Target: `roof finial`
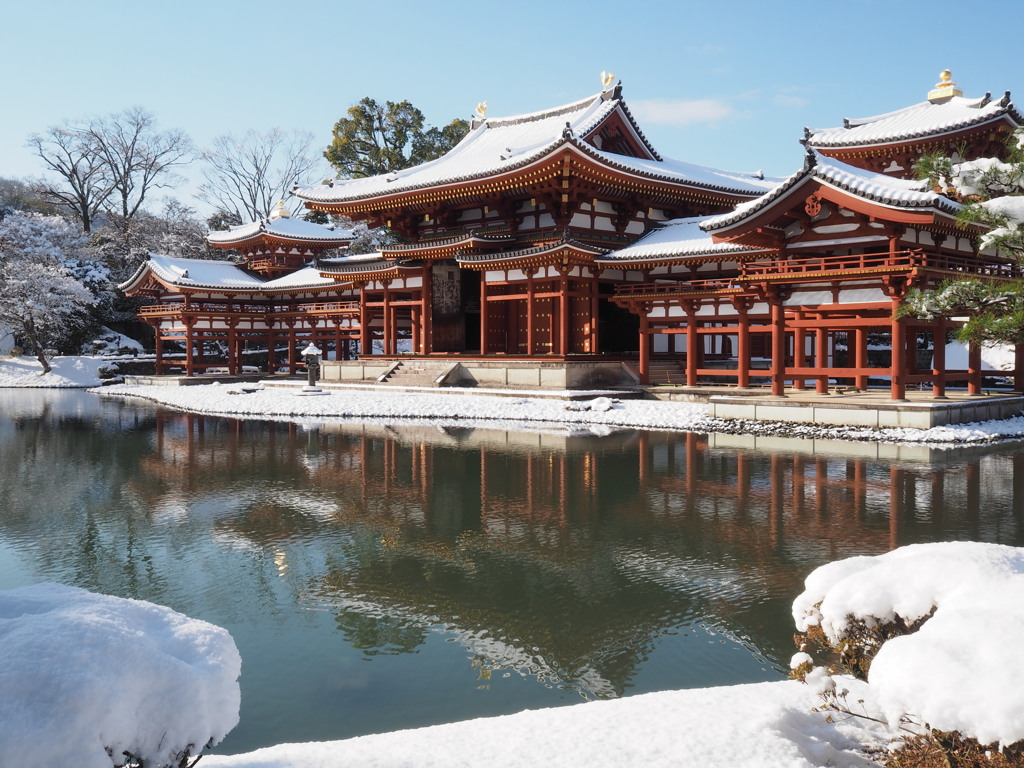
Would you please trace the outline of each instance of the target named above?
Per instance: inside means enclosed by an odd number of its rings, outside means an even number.
[[[486,115],[488,104],[486,100],[478,103],[475,110],[476,115],[482,119],[486,118]]]
[[[605,90],[609,89],[615,81],[615,77],[614,73],[602,71],[601,73],[602,89]]]
[[[939,77],[940,81],[928,94],[928,101],[932,103],[943,103],[953,97],[962,97],[962,91],[956,88],[956,84],[952,79],[952,75],[950,69],[946,69],[941,72]]]
[[[270,214],[269,218],[273,219],[280,218],[289,218],[290,216],[289,212],[287,211],[283,200],[280,200],[274,210]]]

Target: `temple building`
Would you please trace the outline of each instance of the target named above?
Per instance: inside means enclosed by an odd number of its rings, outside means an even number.
[[[786,180],[719,170],[663,158],[647,140],[611,76],[595,96],[546,111],[506,118],[488,117],[482,103],[466,137],[444,157],[406,170],[294,189],[308,209],[392,230],[402,241],[369,255],[337,255],[355,236],[284,215],[209,236],[212,246],[242,253],[244,263],[201,262],[155,257],[123,286],[126,293],[156,299],[138,315],[157,331],[158,371],[169,368],[159,351],[163,342],[178,341],[188,350],[183,368],[189,374],[209,369],[200,352],[212,343],[223,347],[229,370],[240,371],[246,347],[269,348],[267,370],[297,369],[296,348],[311,340],[326,350],[335,378],[382,378],[409,361],[443,360],[450,364],[434,383],[486,383],[480,365],[584,366],[580,384],[669,383],[683,385],[768,386],[774,394],[812,386],[820,393],[836,383],[864,389],[870,377],[887,379],[893,399],[903,399],[907,385],[929,382],[938,398],[953,381],[981,391],[980,350],[972,350],[968,370],[948,371],[943,354],[951,321],[919,322],[903,318],[898,310],[909,289],[968,274],[999,280],[1021,277],[1015,263],[977,250],[981,229],[959,223],[960,202],[911,178],[916,158],[931,152],[955,153],[962,159],[1000,154],[1008,136],[1024,122],[1009,97],[965,99],[946,73],[925,102],[877,117],[844,121],[843,127],[804,133],[804,165]]]

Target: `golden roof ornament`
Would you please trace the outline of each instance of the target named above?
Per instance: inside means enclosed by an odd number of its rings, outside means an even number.
[[[603,90],[607,90],[612,86],[615,81],[615,77],[614,73],[602,71],[601,74],[601,78]]]
[[[283,200],[278,202],[276,207],[270,214],[270,219],[283,218],[289,218],[290,214],[286,209]]]
[[[962,91],[957,89],[950,70],[946,69],[940,73],[939,80],[940,80],[928,94],[928,101],[932,103],[941,103],[955,96],[962,97],[963,95]]]
[[[482,101],[477,104],[475,111],[476,115],[482,119],[486,118],[486,114],[488,105],[488,101]]]

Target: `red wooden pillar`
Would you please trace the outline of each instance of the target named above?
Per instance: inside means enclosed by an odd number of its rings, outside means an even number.
[[[387,285],[384,285],[382,316],[383,329],[382,350],[384,355],[394,354],[394,350],[392,346],[392,332],[393,328],[392,321],[392,310],[390,302],[390,291]]]
[[[827,346],[828,336],[826,329],[822,328],[815,329],[815,366],[821,374],[816,381],[816,392],[820,394],[827,394],[828,390],[828,350]]]
[[[163,352],[162,345],[162,338],[161,327],[158,325],[154,325],[155,357],[155,371],[156,375],[161,375],[163,365],[162,356]]]
[[[750,340],[748,311],[746,306],[739,306],[738,310],[739,316],[739,324],[737,342],[737,355],[738,361],[737,386],[741,388],[749,387],[750,373]]]
[[[860,370],[867,368],[867,336],[864,328],[857,328],[853,330],[854,346],[854,367]],[[858,374],[855,378],[855,386],[860,390],[866,390],[868,385],[868,376],[865,374]]]
[[[804,328],[800,327],[796,327],[793,332],[794,342],[794,360],[793,364],[795,368],[805,368],[807,363],[806,348],[806,332]],[[793,380],[792,385],[794,390],[804,390],[805,380],[799,376]]]
[[[535,311],[534,288],[534,270],[530,267],[527,271],[527,346],[526,354],[533,355],[535,350],[535,328],[534,315]]]
[[[365,285],[360,286],[359,302],[360,310],[359,316],[360,328],[360,357],[366,357],[372,355],[372,340],[371,331],[372,315],[371,310],[367,305],[367,299]]]
[[[297,343],[297,335],[294,324],[288,329],[288,370],[290,375],[295,375],[297,372],[297,360],[298,356]]]
[[[906,339],[906,329],[904,321],[897,316],[900,303],[900,298],[894,298],[892,302],[891,337],[891,366],[890,370],[891,384],[891,400],[906,400],[905,379],[907,369],[906,352],[907,348]]]
[[[981,346],[971,341],[968,346],[968,395],[982,395],[982,376],[981,371],[982,367]]]
[[[650,334],[650,323],[646,315],[647,308],[643,306],[640,319],[639,342],[639,368],[640,380],[642,384],[648,384],[650,371],[650,347],[651,343]]]
[[[488,340],[489,330],[489,322],[488,317],[489,311],[487,290],[486,271],[481,271],[480,296],[480,308],[481,312],[480,321],[480,351],[482,355],[486,355],[489,350]]]
[[[771,395],[776,396],[785,396],[785,368],[786,334],[783,303],[781,299],[776,298],[771,301],[770,305],[771,309],[772,345],[771,374]]]
[[[563,271],[559,280],[559,293],[558,312],[559,316],[558,331],[558,355],[567,355],[571,353],[570,342],[571,336],[570,331],[572,318],[571,317],[570,282],[568,274]]]
[[[195,339],[193,331],[194,320],[190,318],[185,319],[186,353],[186,363],[185,370],[186,376],[192,376],[194,373],[194,361],[195,351],[194,349]]]
[[[431,321],[432,311],[433,271],[431,265],[426,264],[423,270],[421,300],[420,304],[421,310],[422,354],[429,354],[433,352],[432,337],[432,325]]]
[[[698,347],[702,342],[698,333],[698,323],[694,306],[691,302],[687,302],[685,307],[687,320],[686,331],[686,386],[697,386],[699,355]]]
[[[238,364],[239,355],[237,334],[234,327],[229,327],[227,331],[227,360],[228,374],[235,375],[240,372]]]
[[[590,285],[591,294],[590,299],[590,317],[589,352],[592,354],[597,354],[599,350],[599,343],[598,332],[600,312],[600,284],[598,276],[598,269],[591,267],[592,273]]]
[[[1014,372],[1013,377],[1014,389],[1019,392],[1024,392],[1024,344],[1015,344]]]
[[[275,373],[276,363],[275,347],[276,343],[276,337],[272,328],[268,328],[266,339],[267,347],[267,371],[269,375]]]
[[[945,391],[946,385],[946,346],[945,342],[946,328],[946,323],[944,318],[935,323],[933,333],[932,394],[935,399],[946,399]]]

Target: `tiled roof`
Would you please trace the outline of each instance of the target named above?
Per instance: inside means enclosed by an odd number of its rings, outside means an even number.
[[[244,241],[262,233],[287,240],[293,240],[305,242],[320,242],[344,245],[356,239],[356,235],[351,231],[318,224],[299,218],[277,216],[237,226],[228,230],[209,232],[207,239],[212,243],[227,244]]]
[[[839,148],[890,144],[951,133],[973,126],[1008,117],[1019,125],[1024,124],[1024,117],[1011,102],[1009,91],[1000,100],[992,101],[988,95],[978,100],[955,96],[941,103],[923,102],[885,114],[867,118],[845,120],[842,127],[808,131],[807,145],[818,148]]]
[[[149,258],[129,280],[122,284],[122,287],[130,285],[138,280],[147,269],[151,270],[156,277],[168,285],[198,288],[226,288],[242,290],[251,290],[260,288],[264,281],[257,276],[245,271],[240,265],[232,262],[180,258],[151,254]]]
[[[804,181],[814,179],[863,198],[892,208],[931,208],[953,216],[962,209],[962,205],[946,197],[924,189],[924,182],[901,179],[864,170],[830,158],[809,148],[804,168],[794,174],[760,198],[742,203],[728,213],[710,217],[702,223],[703,230],[710,231],[730,226],[760,211]]]
[[[701,228],[701,224],[712,217],[705,216],[671,220],[650,231],[633,244],[617,251],[613,251],[598,258],[597,262],[621,262],[644,261],[653,259],[698,256],[709,257],[724,257],[758,252],[762,249],[731,243],[717,243]]]
[[[724,172],[676,161],[663,160],[646,141],[619,95],[618,88],[577,102],[550,110],[507,118],[489,118],[479,121],[464,139],[443,157],[412,168],[367,178],[343,180],[297,189],[295,193],[299,198],[316,203],[347,202],[482,178],[529,164],[565,144],[569,143],[610,165],[645,176],[743,194],[757,194],[764,190],[764,182],[758,175]],[[650,153],[650,158],[641,159],[601,151],[581,140],[618,110],[623,119],[636,130],[637,137]]]

